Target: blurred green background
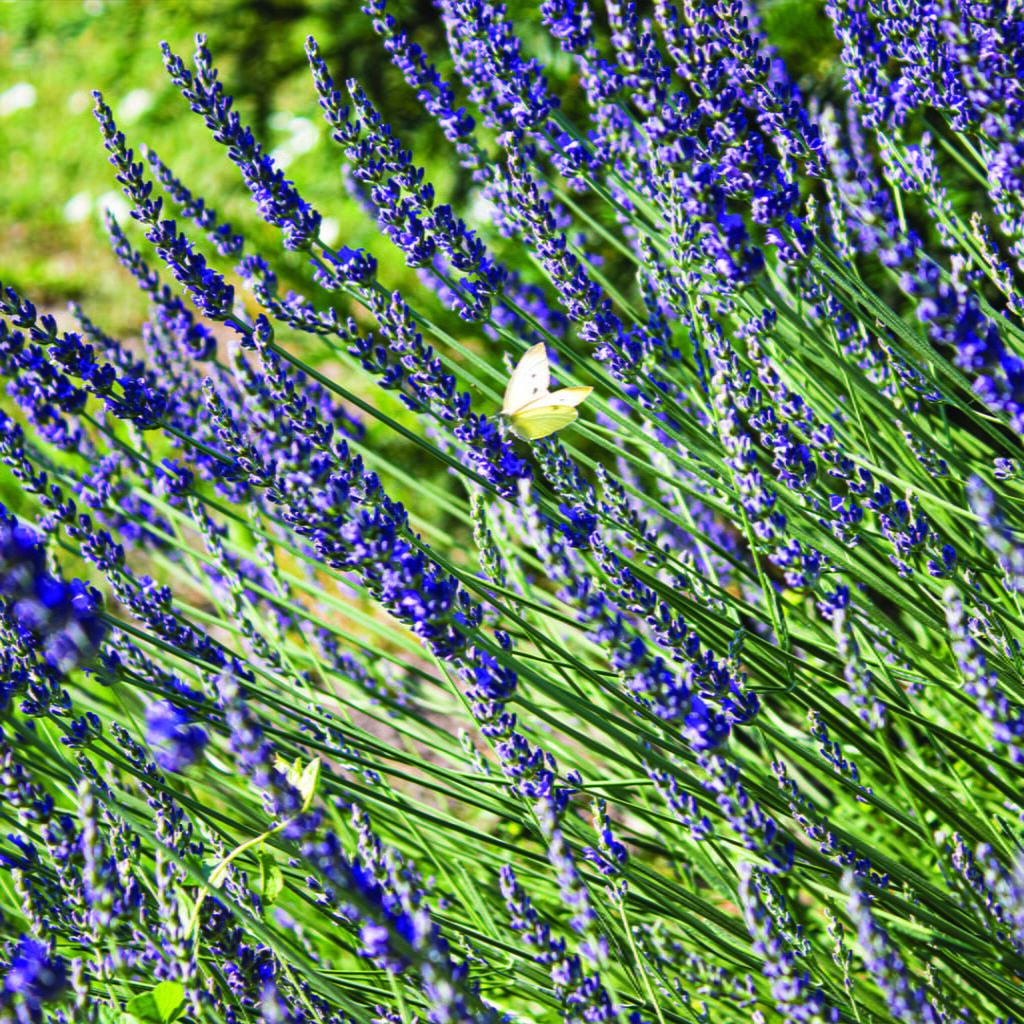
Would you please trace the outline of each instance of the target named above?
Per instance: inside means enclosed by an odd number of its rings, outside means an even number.
[[[100,88],[132,146],[145,142],[159,153],[185,182],[235,224],[254,225],[257,219],[236,171],[170,83],[161,63],[161,39],[189,61],[196,31],[207,32],[210,49],[242,117],[275,153],[308,198],[330,218],[328,232],[363,235],[369,230],[359,212],[342,196],[338,155],[319,116],[303,50],[305,35],[314,33],[338,81],[356,75],[375,96],[384,96],[396,129],[410,129],[424,150],[422,157],[447,179],[449,163],[438,150],[436,133],[422,131],[418,103],[390,67],[357,3],[207,0],[156,3],[151,0],[9,0],[0,4],[0,197],[0,280],[16,285],[42,306],[80,300],[113,332],[136,329],[145,311],[145,301],[109,254],[100,214],[108,203],[123,219],[124,204],[103,150],[91,109],[91,90]],[[404,6],[402,14],[419,41],[435,49],[444,42],[430,4]]]
[[[310,292],[305,256],[281,252],[279,232],[260,223],[234,166],[170,83],[162,65],[159,43],[165,39],[189,64],[196,31],[204,31],[221,79],[243,119],[325,218],[322,236],[330,243],[367,247],[379,258],[383,283],[406,290],[418,305],[464,341],[480,334],[441,309],[343,191],[340,156],[319,114],[303,48],[306,35],[315,35],[338,87],[350,76],[359,80],[434,184],[439,199],[459,207],[471,200],[469,179],[453,160],[449,146],[390,62],[356,0],[0,0],[0,280],[58,317],[74,299],[103,330],[130,343],[146,316],[146,299],[109,252],[101,212],[109,206],[150,260],[155,259],[138,231],[133,230],[91,112],[91,89],[101,89],[131,147],[148,144],[168,163],[178,177],[248,238],[249,249],[270,257],[284,284]],[[835,81],[836,44],[819,1],[777,0],[761,8],[771,38],[795,75]],[[570,116],[585,103],[569,61],[540,26],[537,0],[513,0],[508,6],[527,49],[545,62],[551,83]],[[447,75],[451,75],[442,26],[432,2],[402,0],[388,8]],[[413,466],[415,457],[391,431],[371,427],[370,442],[378,452],[399,465]],[[408,423],[408,415],[393,397],[366,383],[366,398]],[[0,473],[0,499],[19,512],[23,501],[11,476]],[[414,510],[425,499],[398,485],[394,493]],[[318,366],[323,356],[306,344],[301,355]],[[604,11],[595,10],[599,33]]]

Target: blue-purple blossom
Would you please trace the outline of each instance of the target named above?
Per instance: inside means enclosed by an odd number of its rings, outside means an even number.
[[[849,894],[847,910],[857,929],[858,940],[864,954],[866,967],[883,996],[894,1019],[919,1024],[939,1024],[941,1018],[928,998],[922,981],[910,972],[900,950],[886,929],[879,923],[873,907],[873,898],[859,889],[851,874],[846,874],[842,883]]]
[[[745,923],[750,934],[754,953],[763,958],[762,972],[769,982],[776,1011],[784,1016],[786,1024],[831,1024],[840,1020],[839,1008],[831,1005],[823,989],[812,982],[810,973],[801,961],[806,952],[799,934],[786,934],[795,927],[785,901],[768,876],[744,862],[739,865],[740,879],[739,892]]]
[[[208,736],[205,730],[192,722],[187,712],[168,701],[160,701],[151,704],[146,713],[146,741],[157,764],[167,772],[178,773],[198,762],[208,741]]]
[[[0,607],[28,650],[36,649],[45,662],[61,676],[90,661],[107,630],[97,613],[101,596],[81,580],[66,582],[49,571],[44,547],[36,534],[22,525],[0,505]]]
[[[45,943],[29,936],[22,936],[20,940],[8,944],[5,949],[4,958],[7,962],[0,1005],[13,1010],[14,1018],[23,1024],[35,1024],[42,1019],[43,1006],[58,999],[67,986],[67,968],[64,959],[55,955]]]
[[[589,971],[586,962],[576,953],[569,953],[564,941],[553,938],[550,925],[543,920],[519,882],[512,868],[506,864],[500,871],[500,885],[508,913],[510,927],[519,934],[535,960],[548,968],[564,1013],[568,1019],[601,1021],[613,1018],[616,1012],[598,971]]]
[[[989,722],[995,739],[1006,746],[1009,754],[1015,763],[1021,763],[1024,757],[1024,708],[1009,699],[1000,686],[998,675],[988,667],[988,660],[982,647],[972,634],[972,624],[964,606],[962,596],[955,586],[949,586],[943,596],[952,649],[956,664],[964,683],[965,692],[975,700],[977,709]]]
[[[205,45],[206,37],[200,32],[196,37],[195,72],[190,72],[165,42],[162,47],[165,66],[171,78],[195,112],[202,116],[215,135],[216,140],[228,148],[229,157],[242,171],[245,182],[262,214],[266,219],[284,230],[288,249],[307,250],[318,235],[321,217],[299,195],[294,186],[274,164],[272,159],[254,138],[250,130],[242,126],[238,113],[231,109],[232,99],[225,94]]]

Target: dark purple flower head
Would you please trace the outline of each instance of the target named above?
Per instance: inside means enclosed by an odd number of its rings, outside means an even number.
[[[179,499],[189,493],[194,483],[194,474],[188,467],[182,466],[177,461],[165,458],[160,465],[155,466],[155,489],[157,494],[171,500],[172,505],[176,503],[175,499]]]
[[[17,593],[28,586],[30,582],[45,571],[45,558],[44,551],[35,532],[23,525],[12,517],[7,517],[3,514],[5,510],[0,510],[0,514],[4,520],[0,530],[0,594],[5,596]]]
[[[48,573],[44,549],[33,531],[23,526],[0,505],[0,606],[17,628],[23,641],[38,650],[49,665],[60,673],[65,674],[91,658],[107,630],[96,613],[101,596],[78,579],[69,583]]]
[[[196,36],[197,47],[194,55],[195,73],[188,71],[181,59],[174,54],[165,42],[162,47],[165,66],[172,80],[195,111],[202,115],[215,140],[228,147],[228,156],[238,167],[262,217],[284,231],[286,248],[296,251],[308,250],[318,235],[321,217],[301,197],[295,187],[275,165],[272,158],[255,139],[250,129],[242,125],[238,113],[232,109],[232,99],[224,93],[205,43],[207,38],[201,33]]]
[[[24,1022],[41,1020],[41,1009],[43,1005],[56,999],[67,986],[67,974],[63,958],[53,956],[46,944],[27,936],[23,937],[8,950],[8,964],[0,997],[0,1006],[14,1005],[17,1018]]]
[[[187,712],[166,701],[151,704],[146,713],[146,740],[152,750],[155,761],[165,771],[177,773],[197,762],[201,757],[208,740],[207,733],[199,726],[191,724]]]

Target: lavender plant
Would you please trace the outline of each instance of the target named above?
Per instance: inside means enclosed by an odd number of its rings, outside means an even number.
[[[1016,4],[829,4],[844,69],[842,89],[817,96],[792,81],[744,0],[654,4],[651,17],[611,0],[599,18],[584,0],[544,0],[536,16],[571,68],[585,114],[572,120],[499,2],[438,0],[448,51],[443,65],[413,42],[380,0],[363,13],[474,184],[468,203],[449,203],[358,82],[337,83],[310,38],[311,84],[350,193],[381,229],[374,252],[329,244],[323,221],[234,110],[201,34],[190,65],[166,44],[163,63],[196,123],[234,165],[270,235],[228,223],[151,149],[131,149],[102,95],[93,110],[132,223],[106,222],[114,254],[151,304],[138,342],[114,338],[77,306],[67,330],[11,285],[0,290],[0,369],[7,382],[0,460],[25,497],[17,516],[0,509],[0,807],[1,1021],[391,1022],[983,1022],[1020,1020],[1024,977],[1024,676],[1022,670],[1024,351],[1024,17]],[[558,385],[593,389],[575,424],[529,441],[502,430],[498,413],[511,366],[543,344]]]

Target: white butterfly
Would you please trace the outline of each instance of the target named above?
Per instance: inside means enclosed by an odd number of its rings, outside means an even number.
[[[585,400],[594,388],[588,387],[563,388],[553,393],[549,391],[550,379],[550,367],[544,343],[537,343],[526,352],[512,374],[505,392],[501,414],[504,423],[521,439],[532,440],[543,438],[572,423],[579,416],[575,407]]]

